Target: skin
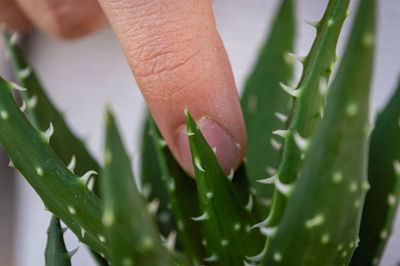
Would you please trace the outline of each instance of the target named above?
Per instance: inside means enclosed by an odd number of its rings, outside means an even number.
[[[227,173],[233,168],[237,168],[243,158],[246,145],[246,136],[243,118],[231,68],[224,46],[216,28],[210,0],[76,0],[0,0],[0,22],[15,30],[26,30],[33,26],[54,37],[67,39],[82,36],[92,32],[109,22],[119,40],[133,74],[146,101],[149,109],[172,152],[185,171],[193,176],[193,170],[185,126],[184,110],[186,107],[198,123],[209,144],[216,149],[216,155],[223,169]]]

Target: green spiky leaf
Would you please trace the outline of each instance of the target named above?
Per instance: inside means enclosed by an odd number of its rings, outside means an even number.
[[[89,172],[83,179],[76,176],[68,169],[64,165],[54,153],[48,144],[48,135],[38,131],[33,127],[19,109],[12,95],[11,89],[15,86],[0,78],[0,142],[8,154],[10,159],[10,164],[16,168],[26,179],[36,191],[41,198],[46,208],[62,220],[77,236],[80,240],[88,245],[94,250],[107,256],[108,251],[99,238],[103,230],[101,222],[102,208],[101,204],[97,197],[87,189],[86,178],[89,178],[92,172]]]
[[[63,231],[60,225],[59,219],[53,215],[51,219],[50,225],[47,232],[48,236],[47,243],[45,251],[45,266],[71,266],[70,255],[66,249],[63,236]]]
[[[105,207],[104,206],[103,223],[105,227],[106,239],[111,251],[111,263],[116,266],[135,265],[172,265],[172,260],[166,249],[162,244],[157,230],[153,218],[147,208],[147,204],[136,188],[131,168],[131,161],[124,147],[113,117],[108,109],[106,116],[106,135],[104,159],[105,163],[102,178],[102,188]]]
[[[361,0],[359,9],[348,45],[338,72],[332,85],[327,100],[327,107],[322,121],[313,140],[306,156],[302,172],[289,198],[286,211],[276,235],[272,240],[264,265],[327,265],[347,265],[358,242],[358,235],[361,212],[367,187],[367,137],[368,133],[365,129],[369,125],[368,120],[370,83],[372,74],[375,36],[375,0]]]
[[[202,213],[192,219],[202,223],[203,229],[203,234],[206,241],[206,248],[209,253],[205,261],[212,265],[242,265],[246,255],[252,255],[261,250],[263,243],[263,239],[257,231],[250,232],[250,228],[253,222],[251,218],[250,211],[243,206],[236,197],[229,179],[223,172],[218,163],[215,154],[202,135],[198,127],[188,112],[186,112],[187,126],[189,140],[193,162]],[[249,210],[253,207],[249,205]]]
[[[369,153],[369,160],[368,177],[371,188],[368,192],[365,201],[360,231],[360,243],[351,261],[351,265],[378,265],[388,239],[392,230],[392,226],[399,200],[400,194],[400,81],[397,89],[390,101],[378,117],[371,137],[371,141]]]
[[[262,48],[257,62],[253,71],[249,78],[246,82],[243,94],[241,98],[241,103],[247,131],[247,147],[246,151],[247,165],[247,169],[251,185],[255,188],[257,197],[264,205],[268,206],[272,198],[272,192],[273,186],[260,183],[256,181],[264,178],[268,175],[273,175],[277,168],[279,163],[281,152],[280,147],[282,144],[281,140],[272,134],[272,131],[279,129],[285,126],[291,109],[291,97],[279,86],[280,82],[287,84],[292,83],[293,73],[293,61],[287,54],[294,51],[295,22],[294,19],[294,5],[293,0],[286,0],[282,2],[279,12],[274,20],[270,34]]]
[[[186,255],[191,259],[192,265],[199,265],[205,254],[204,248],[201,243],[202,242],[201,227],[199,223],[192,220],[192,217],[196,216],[200,211],[197,190],[195,181],[186,174],[175,160],[166,143],[162,137],[150,115],[147,120],[150,125],[151,134],[153,138],[153,142],[158,155],[158,160],[160,164],[163,183],[162,185],[167,188],[169,197],[169,202],[177,227]]]

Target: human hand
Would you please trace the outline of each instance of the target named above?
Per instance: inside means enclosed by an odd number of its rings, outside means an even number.
[[[233,168],[237,168],[244,156],[246,137],[243,119],[231,68],[227,55],[215,26],[210,0],[98,0],[120,42],[132,71],[155,121],[177,160],[186,171],[193,176],[193,170],[185,124],[185,118],[183,110],[187,108],[197,122],[211,147],[215,147],[218,160],[226,174]],[[96,0],[0,0],[0,22],[5,22],[11,29],[24,30],[33,24],[50,35],[65,38],[77,37],[89,33],[103,25],[106,20]]]

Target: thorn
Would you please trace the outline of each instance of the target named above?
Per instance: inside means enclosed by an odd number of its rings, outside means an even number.
[[[276,178],[274,181],[275,186],[277,190],[281,193],[286,196],[288,196],[292,190],[293,186],[290,184],[285,184],[281,182],[279,178]]]
[[[72,155],[71,161],[70,162],[67,167],[73,174],[74,172],[74,171],[76,164],[76,159],[75,155]]]
[[[282,147],[282,144],[273,138],[271,138],[270,141],[271,145],[274,149],[279,151]]]
[[[217,147],[213,147],[212,149],[214,153],[215,155],[217,151]]]
[[[15,167],[12,161],[10,159],[8,166],[11,167]]]
[[[153,214],[153,215],[157,213],[160,203],[159,199],[156,198],[152,200],[148,205],[148,211],[151,213],[149,214]]]
[[[278,177],[275,175],[273,175],[273,176],[265,178],[266,179],[262,179],[256,180],[256,181],[263,184],[272,184],[276,181],[274,180]]]
[[[80,179],[82,183],[86,186],[88,185],[88,182],[90,178],[92,175],[96,175],[98,174],[97,172],[93,170],[90,170],[84,174]]]
[[[167,237],[166,241],[165,239],[165,244],[164,244],[167,249],[170,250],[174,250],[175,248],[176,241],[177,235],[176,231],[171,231]]]
[[[68,227],[63,227],[62,229],[62,233],[65,233],[68,229]]]
[[[27,106],[25,101],[23,101],[22,104],[21,108],[20,106],[20,111],[23,112],[25,112]]]
[[[261,227],[260,230],[261,233],[268,237],[271,237],[275,235],[277,231],[277,227]]]
[[[42,134],[47,143],[49,143],[50,139],[54,132],[54,128],[52,123],[50,122],[49,128],[44,132]]]
[[[288,135],[289,131],[290,130],[276,130],[272,132],[272,133],[281,137],[285,139]]]
[[[85,229],[81,227],[81,233],[82,239],[83,239],[86,232],[86,230]]]
[[[305,152],[308,148],[310,143],[308,139],[301,137],[299,133],[297,132],[295,132],[294,135],[294,140],[298,148],[303,152]]]
[[[318,28],[319,25],[319,21],[313,21],[305,20],[305,23],[315,28]]]
[[[69,252],[68,253],[69,257],[71,257],[76,254],[76,253],[79,249],[79,245],[78,247]]]
[[[18,42],[20,39],[20,34],[18,32],[14,32],[11,36],[9,40],[10,45],[15,46]]]
[[[188,137],[193,136],[196,134],[194,132],[190,132],[188,131],[187,133]]]
[[[27,107],[31,109],[35,108],[37,104],[38,100],[37,96],[35,95],[34,95],[28,100],[27,105]]]
[[[32,73],[32,69],[30,67],[26,67],[26,68],[18,72],[18,75],[20,79],[25,79]]]
[[[18,84],[14,82],[8,82],[9,85],[11,89],[14,89],[20,91],[25,91],[28,89],[24,88]]]
[[[198,217],[192,217],[191,219],[195,221],[203,221],[208,219],[208,216],[207,212],[204,212],[204,214]]]
[[[250,212],[252,210],[253,206],[253,197],[251,193],[250,192],[248,202],[245,207],[245,209],[246,209]]]
[[[195,158],[194,162],[195,160],[195,165],[201,172],[205,172],[205,169],[202,167],[200,162],[198,158]]]
[[[229,175],[226,177],[231,181],[232,181],[234,176],[234,169],[232,168],[231,167]]]
[[[269,223],[270,217],[268,217],[262,221],[258,223],[253,225],[251,228],[252,231],[255,228],[267,227],[268,223]]]
[[[214,262],[218,260],[218,258],[216,254],[211,255],[210,257],[204,258],[204,261],[209,262]]]
[[[393,162],[393,166],[396,174],[400,177],[400,161],[396,160]]]
[[[289,118],[285,115],[279,112],[276,112],[274,113],[277,118],[284,123],[286,123],[288,119]]]
[[[287,54],[287,55],[295,60],[296,60],[303,64],[305,60],[306,57],[296,55],[296,54],[290,52],[288,53]]]
[[[300,90],[298,89],[296,90],[281,82],[279,83],[283,90],[285,91],[290,95],[297,98],[299,96]]]
[[[267,251],[266,246],[265,246],[262,251],[258,254],[254,256],[245,256],[246,260],[250,261],[251,262],[260,262],[265,256]]]

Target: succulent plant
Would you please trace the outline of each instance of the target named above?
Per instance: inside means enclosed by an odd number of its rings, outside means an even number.
[[[0,141],[10,157],[10,165],[18,170],[36,191],[49,211],[53,213],[48,233],[48,241],[45,253],[46,265],[71,265],[71,252],[66,251],[59,219],[91,250],[99,265],[374,265],[378,264],[389,236],[400,193],[400,85],[383,111],[379,114],[374,129],[369,122],[369,94],[374,61],[376,0],[361,0],[346,49],[332,82],[328,82],[337,61],[336,48],[343,23],[348,14],[349,0],[330,0],[320,21],[311,24],[316,30],[315,40],[307,56],[299,57],[292,54],[295,34],[295,6],[293,0],[283,0],[253,71],[248,80],[241,100],[248,134],[248,146],[245,162],[235,172],[225,175],[218,163],[214,151],[207,143],[190,112],[190,103],[185,111],[187,131],[196,179],[190,178],[177,163],[149,114],[144,119],[140,181],[135,183],[128,154],[125,149],[110,107],[106,110],[104,160],[101,165],[92,157],[81,140],[72,132],[60,113],[49,99],[38,78],[16,46],[17,35],[3,31],[19,85],[0,78]],[[292,90],[294,59],[303,64],[303,71],[297,86]],[[16,88],[24,102],[18,107],[11,90]]]

